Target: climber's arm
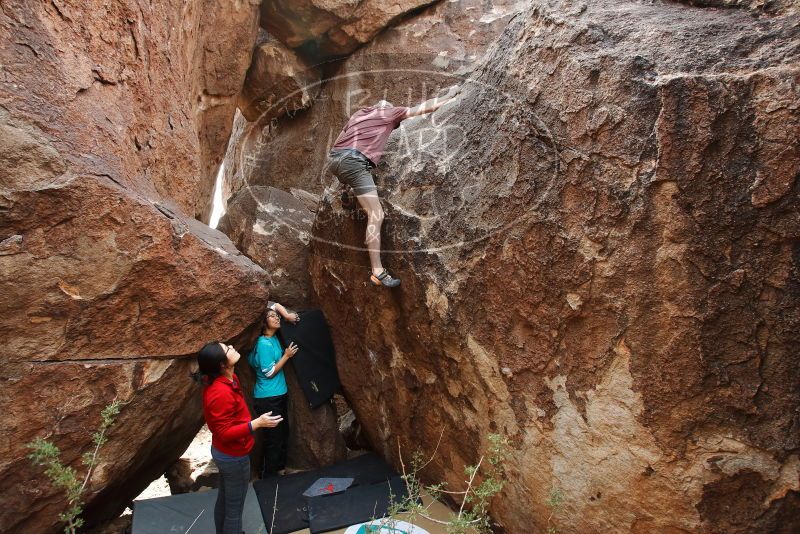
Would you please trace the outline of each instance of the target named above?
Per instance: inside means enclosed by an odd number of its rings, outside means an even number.
[[[279,303],[270,301],[268,305],[268,308],[273,310],[280,314],[286,320],[293,323],[297,323],[300,319],[299,315],[295,312],[289,312],[284,306]]]
[[[460,91],[460,86],[452,86],[444,97],[435,97],[424,102],[412,108],[409,108],[404,118],[409,118],[433,112],[452,100],[453,100]]]

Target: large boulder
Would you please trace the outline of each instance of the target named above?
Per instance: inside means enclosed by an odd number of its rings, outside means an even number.
[[[63,490],[55,488],[41,470],[28,463],[26,443],[40,436],[60,447],[63,460],[83,474],[81,454],[89,449],[102,409],[116,398],[123,406],[85,494],[85,517],[90,524],[120,513],[133,497],[177,459],[202,424],[198,388],[188,377],[197,350],[209,339],[232,339],[260,317],[268,292],[268,274],[234,248],[227,237],[195,220],[206,202],[202,177],[212,132],[228,129],[235,98],[225,96],[227,84],[215,77],[244,77],[250,49],[227,50],[233,28],[243,41],[256,33],[257,10],[251,2],[204,7],[200,2],[173,2],[141,7],[138,3],[62,2],[5,2],[0,13],[0,62],[3,66],[0,101],[0,334],[5,347],[0,394],[4,456],[0,464],[0,530],[11,532],[58,532],[58,513],[66,508]],[[248,57],[239,68],[231,65],[241,53]]]
[[[507,532],[539,532],[551,525],[573,532],[789,532],[800,528],[800,282],[798,261],[800,141],[800,26],[797,16],[756,17],[744,10],[698,9],[676,3],[534,1],[531,9],[511,21],[490,56],[457,100],[427,118],[411,119],[392,140],[378,173],[388,217],[384,232],[385,263],[404,281],[397,290],[375,290],[364,276],[367,254],[359,248],[364,228],[324,200],[313,228],[311,266],[315,289],[332,325],[344,391],[373,446],[397,463],[398,445],[407,457],[418,447],[438,454],[423,474],[430,481],[445,481],[460,490],[465,465],[477,463],[492,431],[508,436],[512,447],[504,489],[490,511]],[[548,495],[556,488],[565,498],[548,525]]]
[[[286,192],[272,187],[255,186],[241,190],[229,202],[227,211],[220,221],[219,229],[230,237],[239,250],[272,275],[270,293],[273,299],[293,309],[306,309],[314,306],[314,297],[308,269],[309,253],[308,246],[314,215],[303,202]]]
[[[323,60],[329,57],[347,55],[360,46],[370,41],[383,29],[410,12],[430,4],[436,0],[400,0],[390,3],[377,0],[328,0],[321,2],[317,0],[264,0],[261,4],[261,23],[264,28],[291,48],[298,49],[311,60]]]
[[[311,105],[314,94],[319,90],[320,70],[308,66],[294,52],[262,30],[260,30],[250,67],[248,69],[238,106],[245,118],[251,122],[260,119],[266,123],[277,117],[287,114],[292,114]]]
[[[118,514],[142,489],[181,454],[202,424],[199,387],[188,378],[194,364],[194,354],[206,341],[230,339],[258,318],[267,297],[268,276],[256,265],[239,253],[224,235],[159,204],[147,202],[110,181],[62,176],[63,181],[26,191],[3,190],[3,231],[12,236],[4,240],[0,254],[1,334],[8,350],[2,364],[4,384],[0,390],[5,456],[0,465],[0,474],[6,482],[1,493],[0,530],[44,532],[57,530],[58,513],[64,509],[63,491],[53,487],[41,471],[25,462],[26,444],[37,437],[45,437],[61,448],[63,461],[81,470],[80,454],[88,449],[103,407],[116,399],[123,403],[122,413],[101,453],[101,462],[87,490],[87,519],[91,522]]]
[[[188,215],[208,220],[217,171],[226,151],[237,101],[250,61],[258,27],[258,1],[252,0],[241,2],[169,2],[141,9],[135,2],[122,2],[108,6],[100,2],[58,1],[44,5],[10,1],[0,19],[3,29],[2,48],[5,76],[1,105],[14,107],[14,115],[32,121],[42,116],[41,127],[47,133],[61,129],[60,134],[92,148],[72,156],[99,175],[105,174],[149,195],[170,198]],[[24,99],[14,98],[26,91]]]
[[[380,99],[388,99],[396,105],[412,106],[434,96],[443,88],[460,82],[479,62],[485,52],[511,19],[528,2],[507,0],[458,0],[438,3],[384,31],[371,42],[340,63],[315,94],[313,107],[274,118],[276,113],[267,113],[255,122],[247,123],[239,118],[225,159],[223,190],[229,196],[247,185],[268,185],[283,189],[298,188],[318,194],[335,181],[325,167],[326,155],[350,115],[359,109]]]

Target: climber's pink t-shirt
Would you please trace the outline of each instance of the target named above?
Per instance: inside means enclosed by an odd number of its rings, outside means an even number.
[[[343,149],[350,148],[358,150],[377,165],[380,159],[391,132],[399,126],[409,108],[400,106],[396,107],[378,107],[372,106],[360,110],[352,115],[333,145],[332,149]]]

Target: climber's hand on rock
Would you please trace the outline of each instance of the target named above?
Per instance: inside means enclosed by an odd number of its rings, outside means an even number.
[[[259,428],[272,428],[277,426],[283,419],[281,415],[273,416],[271,411],[261,415],[256,419],[252,421],[252,426],[254,429]]]
[[[448,100],[454,97],[460,90],[460,86],[454,85],[449,87],[441,89],[435,98],[437,101],[441,101]]]
[[[300,321],[300,317],[298,313],[294,312],[292,312],[287,315],[286,319],[290,322],[294,324],[296,324]]]
[[[285,349],[284,356],[290,358],[292,357],[298,352],[299,348],[293,341],[289,346]]]

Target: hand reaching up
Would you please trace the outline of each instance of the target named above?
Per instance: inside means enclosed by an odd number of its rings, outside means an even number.
[[[445,94],[444,98],[453,98],[460,93],[461,89],[461,85],[454,85],[450,87],[449,87],[446,94]]]

